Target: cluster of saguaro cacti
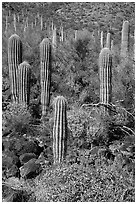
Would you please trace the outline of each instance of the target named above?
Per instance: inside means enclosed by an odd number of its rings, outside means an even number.
[[[25,60],[22,64],[22,43],[18,35],[14,34],[9,38],[8,45],[8,53],[9,75],[11,86],[12,100],[21,104],[28,104],[30,95],[30,66]],[[66,153],[67,139],[67,115],[66,111],[67,107],[67,103],[66,99],[62,96],[58,96],[54,101],[54,115],[53,138],[53,149],[54,163],[58,163],[62,162],[64,158]],[[41,67],[40,71],[41,93],[41,97],[42,117],[46,116],[48,107],[50,102],[50,89],[51,67],[51,47],[53,46],[53,49],[56,50],[57,42],[57,34],[56,27],[52,25],[52,46],[48,38],[44,38],[40,44],[40,63]],[[99,66],[100,88],[100,102],[107,105],[111,103],[112,93],[112,52],[110,51],[113,45],[111,38],[111,34],[107,32],[106,44],[104,49],[103,30],[101,33],[101,51],[99,57]],[[121,49],[121,53],[122,57],[127,57],[129,38],[129,22],[125,21],[123,24],[122,35]],[[61,36],[60,41],[64,41],[63,27],[61,27]],[[109,113],[107,108],[104,106],[102,107],[104,114]],[[43,20],[41,16],[41,31],[43,28]],[[75,40],[77,39],[78,31],[75,31]],[[26,27],[28,27],[28,17],[26,23]],[[7,19],[6,21],[6,30],[7,28]],[[14,21],[16,24],[16,17]]]
[[[40,74],[41,80],[41,98],[42,112],[42,116],[45,116],[46,114],[47,108],[49,104],[50,100],[50,80],[51,64],[51,46],[50,42],[48,38],[45,38],[40,44],[40,56],[41,70]]]
[[[112,83],[111,85],[112,71],[112,55],[110,50],[108,49],[110,48],[103,48],[101,51],[100,55],[99,56],[99,64],[100,68],[99,72],[100,70],[99,76],[100,74],[100,102],[105,104],[109,104],[111,101]],[[106,108],[103,107],[103,111],[106,112]]]
[[[17,80],[18,74],[18,66],[22,61],[22,43],[18,35],[15,34],[11,36],[8,41],[8,57],[9,73],[9,77],[11,85],[12,101],[14,102],[18,102],[18,78]]]
[[[27,62],[23,62],[22,64],[22,43],[18,35],[14,34],[9,38],[8,45],[8,55],[9,73],[9,77],[11,85],[11,87],[12,101],[18,103],[24,104],[28,104],[29,103],[30,87],[29,83],[30,81],[30,66]]]
[[[66,153],[67,139],[67,115],[66,113],[67,103],[66,99],[62,96],[59,96],[55,98],[54,103],[54,118],[53,135],[53,150],[54,164],[62,162],[64,158]]]
[[[29,104],[30,92],[30,65],[25,61],[19,65],[18,68],[18,99],[20,104],[24,104],[25,105]]]
[[[122,30],[121,45],[121,56],[122,58],[126,58],[128,53],[129,45],[129,22],[128,21],[124,21],[123,24]]]

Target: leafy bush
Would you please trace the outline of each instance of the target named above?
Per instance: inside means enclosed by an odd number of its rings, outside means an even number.
[[[55,167],[49,170],[47,169],[43,176],[39,179],[36,179],[36,183],[35,194],[37,202],[91,202],[101,202],[106,201],[104,202],[132,201],[132,203],[135,199],[134,184],[134,175],[123,169],[117,166],[113,165],[108,166],[103,164],[99,166],[97,170],[91,167],[85,167],[81,165],[76,164],[70,165],[63,164],[63,165]],[[129,194],[126,192],[130,192]]]
[[[29,125],[31,120],[31,116],[26,106],[22,105],[23,104],[10,103],[7,107],[6,111],[4,111],[2,117],[3,115],[3,121],[2,119],[3,125],[3,131],[8,130],[12,132],[12,133],[23,134],[27,133],[28,130],[29,132]]]

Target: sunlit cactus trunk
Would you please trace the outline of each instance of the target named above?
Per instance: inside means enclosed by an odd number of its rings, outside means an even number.
[[[122,30],[121,45],[121,56],[122,58],[126,58],[128,56],[129,46],[129,22],[128,21],[124,21],[123,24]]]
[[[29,104],[30,94],[30,70],[31,72],[30,67],[30,65],[25,61],[19,65],[18,70],[18,93],[19,103],[25,105]]]
[[[14,102],[18,102],[18,82],[17,78],[18,74],[18,66],[22,61],[22,43],[18,35],[15,34],[11,36],[8,41],[8,58],[9,72],[9,76],[11,87],[12,101]]]
[[[46,115],[48,106],[49,106],[50,100],[50,81],[51,65],[51,45],[48,38],[45,38],[40,44],[40,58],[41,70],[40,74],[41,86],[41,99],[42,113],[42,117],[44,117]]]
[[[59,163],[61,163],[65,157],[66,153],[67,143],[67,115],[66,111],[67,107],[67,103],[66,99],[62,96],[59,96],[55,98],[54,103],[54,118],[53,135],[53,150],[54,164]]]
[[[101,51],[100,55],[99,56],[99,57],[100,75],[99,73],[100,77],[100,102],[106,104],[107,104],[111,103],[112,93],[112,56],[111,51],[107,48],[103,48]],[[104,107],[102,108],[104,113],[108,112],[106,108]]]

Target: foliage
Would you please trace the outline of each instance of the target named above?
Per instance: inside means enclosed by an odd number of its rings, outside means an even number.
[[[107,202],[130,201],[134,201],[134,177],[133,173],[129,172],[125,169],[123,169],[116,164],[107,166],[100,160],[101,164],[95,169],[90,166],[86,167],[82,165],[75,164],[71,165],[63,164],[60,166],[55,167],[49,170],[47,169],[43,176],[39,179],[36,179],[36,183],[35,194],[37,202],[66,202],[95,202],[93,201],[100,202],[104,201]],[[126,195],[126,192],[130,192],[129,195]]]
[[[99,45],[97,50],[96,48],[98,43],[94,41],[94,39],[89,31],[85,29],[82,30],[78,30],[76,40],[73,38],[67,41],[63,44],[59,45],[53,59],[53,71],[52,76],[53,86],[57,88],[53,90],[62,93],[63,95],[65,92],[65,97],[67,97],[70,102],[78,101],[81,103],[88,100],[88,102],[96,101],[98,98],[99,86],[99,82],[97,72],[98,71],[97,64],[97,60],[93,60],[98,58],[99,50]],[[82,95],[85,94],[84,98],[82,101]],[[74,98],[73,101],[72,101],[72,97]]]
[[[69,112],[68,110],[68,125],[70,133],[70,145],[71,149],[80,148],[91,148],[91,146],[100,146],[104,145],[107,146],[111,143],[116,140],[121,140],[126,136],[130,134],[133,135],[132,131],[134,128],[134,122],[135,122],[134,118],[130,116],[130,114],[126,112],[126,110],[122,108],[123,107],[117,105],[114,112],[111,112],[111,114],[109,117],[108,115],[104,116],[104,115],[99,107],[90,106],[86,108],[73,107]],[[130,129],[130,123],[132,123],[132,129]]]
[[[29,129],[29,125],[31,120],[31,116],[26,106],[22,105],[23,104],[10,103],[7,107],[6,111],[4,111],[2,117],[3,115],[3,121],[2,119],[3,125],[3,131],[7,131],[7,130],[20,135],[21,134],[26,134]]]

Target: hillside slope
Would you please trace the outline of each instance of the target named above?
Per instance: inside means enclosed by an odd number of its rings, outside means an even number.
[[[91,29],[89,30],[94,30],[95,28],[99,28],[104,30],[104,31],[110,28],[110,26],[115,30],[120,30],[123,20],[127,20],[130,22],[131,26],[131,30],[132,34],[134,32],[135,18],[135,3],[133,2],[125,2],[127,3],[119,2],[101,2],[103,3],[95,2],[53,2],[49,3],[45,2],[36,3],[30,2],[11,3],[7,2],[9,3],[3,3],[3,17],[10,9],[11,13],[23,13],[21,12],[28,13],[33,19],[38,12],[44,17],[44,21],[47,21],[52,20],[58,25],[62,24],[65,29],[71,28],[74,29],[80,29],[85,27]]]

